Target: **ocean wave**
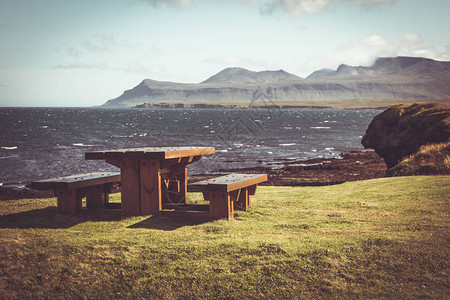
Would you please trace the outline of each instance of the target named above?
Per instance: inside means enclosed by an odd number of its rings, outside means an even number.
[[[17,146],[8,147],[4,146],[5,147],[0,147],[0,149],[9,150],[14,150],[18,148]]]
[[[293,146],[297,144],[295,143],[285,143],[284,144],[280,144],[278,145],[284,147]]]
[[[315,127],[309,127],[312,129],[331,129],[331,127],[322,126],[319,126]]]
[[[10,155],[12,156],[8,156],[0,157],[0,160],[12,158],[17,158],[21,156],[18,155]]]
[[[74,146],[85,147],[92,147],[96,145],[86,145],[82,143],[75,143],[71,144]]]

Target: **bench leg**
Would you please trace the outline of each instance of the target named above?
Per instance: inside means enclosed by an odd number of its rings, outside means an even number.
[[[77,189],[72,190],[54,190],[54,193],[57,198],[57,210],[59,214],[71,215],[75,215],[81,210],[82,204],[82,196]]]
[[[233,219],[234,215],[234,201],[231,201],[231,196],[229,193],[221,192],[208,192],[208,198],[210,202],[210,218],[214,220],[218,219],[222,219],[224,218],[229,220]]]
[[[105,206],[108,201],[109,194],[105,191],[105,185],[96,185],[88,188],[86,198],[86,207],[89,209],[98,209],[105,208]]]
[[[248,188],[242,188],[240,191],[236,201],[236,209],[247,211],[250,205],[250,197],[249,193]]]

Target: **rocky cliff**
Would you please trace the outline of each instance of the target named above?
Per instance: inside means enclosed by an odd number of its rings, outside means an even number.
[[[366,148],[373,148],[384,160],[389,170],[396,165],[404,158],[415,153],[424,145],[446,142],[450,141],[450,104],[444,104],[426,103],[428,104],[396,105],[390,107],[374,117],[367,130],[362,140],[362,145]]]
[[[126,91],[119,97],[108,101],[103,105],[110,107],[129,107],[146,103],[242,103],[251,104],[255,102],[292,101],[321,101],[359,99],[404,99],[435,100],[450,99],[450,62],[441,62],[423,58],[399,57],[395,58],[378,58],[371,67],[355,67],[341,64],[336,70],[325,69],[314,72],[305,79],[286,72],[282,70],[255,72],[240,68],[228,68],[198,84],[188,84],[158,81],[147,79],[143,80],[138,86]]]

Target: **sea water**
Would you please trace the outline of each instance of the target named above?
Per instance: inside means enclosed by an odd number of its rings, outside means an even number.
[[[87,151],[149,146],[204,146],[216,148],[216,154],[205,156],[199,161],[190,165],[188,169],[190,174],[214,173],[222,169],[253,167],[259,166],[276,168],[282,166],[284,162],[303,160],[314,158],[338,158],[342,151],[363,150],[360,142],[371,120],[381,110],[293,109],[189,109],[185,108],[129,109],[81,108],[0,108],[0,183],[26,183],[34,180],[87,172],[119,170],[103,161],[86,161],[83,154]]]

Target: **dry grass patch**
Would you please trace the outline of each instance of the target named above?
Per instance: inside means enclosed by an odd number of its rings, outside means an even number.
[[[439,174],[446,175],[450,175],[450,142],[426,145],[422,146],[418,152],[406,158],[397,165],[387,171],[387,174],[391,176],[420,175],[435,175]]]

